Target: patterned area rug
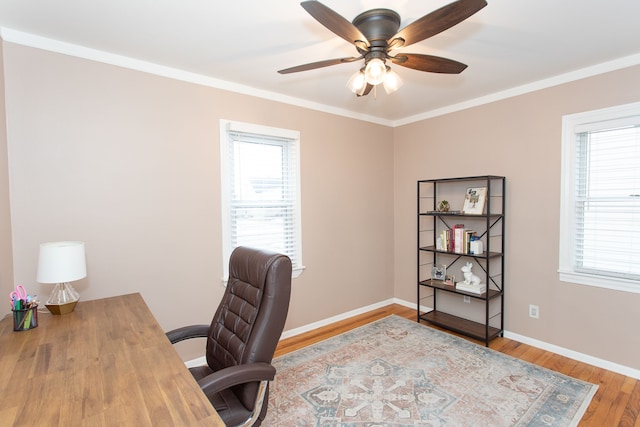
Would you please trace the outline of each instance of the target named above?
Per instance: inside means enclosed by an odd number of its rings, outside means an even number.
[[[269,407],[264,426],[368,426],[574,426],[578,424],[598,386],[545,369],[394,315],[275,359],[276,377],[270,386]]]

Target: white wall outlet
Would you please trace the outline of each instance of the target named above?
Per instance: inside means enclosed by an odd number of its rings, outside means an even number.
[[[529,304],[529,316],[532,318],[539,319],[539,307],[536,305]]]
[[[464,303],[470,303],[470,296],[463,296],[463,299]]]

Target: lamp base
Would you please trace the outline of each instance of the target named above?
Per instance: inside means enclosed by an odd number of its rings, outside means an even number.
[[[60,315],[67,314],[73,312],[78,301],[74,301],[69,303],[61,304],[45,304],[46,308],[54,315]]]
[[[69,282],[56,284],[54,290],[45,305],[52,314],[60,315],[69,313],[73,311],[79,299],[79,295],[73,288]]]

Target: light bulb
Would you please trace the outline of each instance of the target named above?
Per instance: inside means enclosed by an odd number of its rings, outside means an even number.
[[[365,89],[367,84],[364,73],[360,70],[353,74],[347,83],[347,87],[354,93],[361,96]]]
[[[394,71],[389,68],[386,73],[383,83],[384,88],[386,93],[390,94],[398,90],[403,84],[403,82],[398,74]]]
[[[369,61],[366,66],[365,71],[365,77],[368,84],[375,85],[381,83],[384,79],[386,72],[386,65],[382,60],[378,58],[374,58]]]

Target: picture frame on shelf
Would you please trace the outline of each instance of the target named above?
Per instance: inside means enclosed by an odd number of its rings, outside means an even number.
[[[455,276],[453,275],[446,275],[445,277],[444,284],[447,285],[451,286],[455,286]]]
[[[484,206],[486,201],[487,191],[487,187],[470,187],[466,189],[464,203],[462,211],[463,214],[482,215],[484,210]]]
[[[447,269],[446,265],[442,264],[434,264],[432,270],[432,279],[441,281],[445,281],[446,275],[446,269]]]

